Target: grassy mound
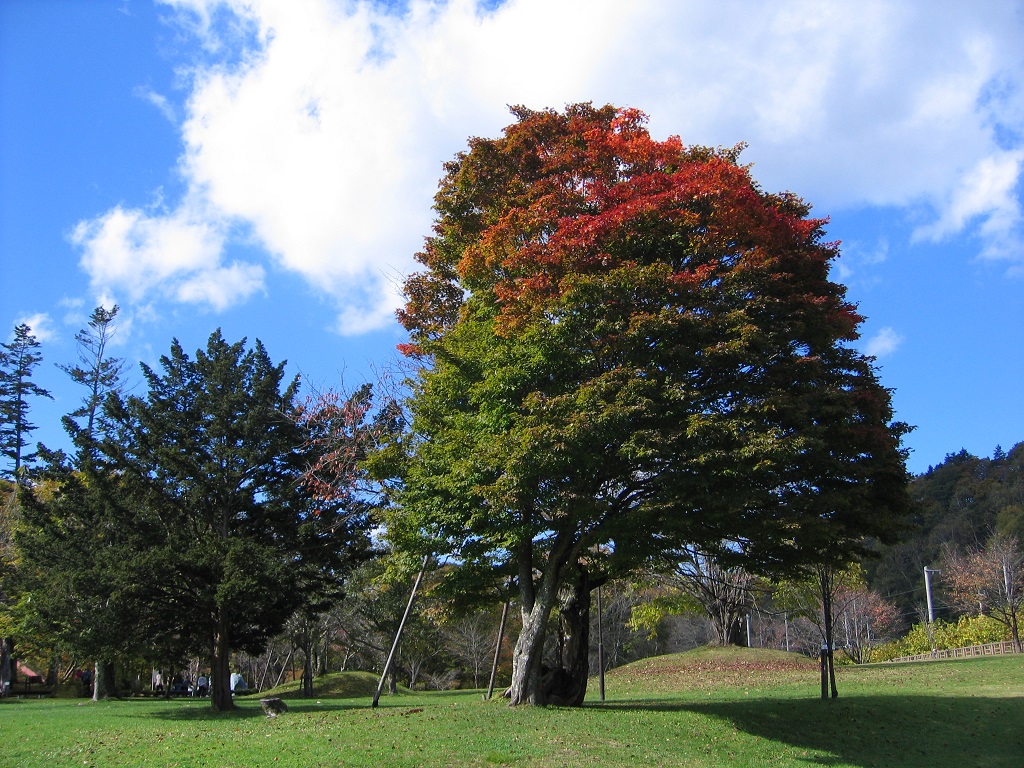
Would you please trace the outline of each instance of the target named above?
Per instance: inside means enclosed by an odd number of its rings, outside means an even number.
[[[647,658],[609,671],[606,678],[615,683],[616,689],[638,694],[690,690],[706,690],[728,688],[762,688],[806,679],[818,669],[818,662],[799,654],[758,648],[720,647],[709,646],[682,653]]]
[[[370,672],[359,671],[332,673],[315,679],[313,688],[315,698],[347,698],[372,697],[376,690],[379,677]],[[288,699],[302,698],[300,681],[296,680],[281,685],[275,688],[260,693],[260,698],[277,697]]]

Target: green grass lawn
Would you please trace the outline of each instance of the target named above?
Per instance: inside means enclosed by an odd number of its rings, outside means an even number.
[[[0,765],[20,768],[74,766],[177,766],[229,768],[344,766],[696,766],[884,766],[888,768],[1024,766],[1024,656],[839,669],[839,700],[820,701],[816,665],[794,656],[769,651],[725,649],[659,657],[617,669],[607,676],[607,702],[597,702],[596,683],[586,706],[576,709],[510,709],[501,701],[483,702],[479,691],[407,694],[382,698],[379,709],[370,709],[365,677],[351,681],[333,680],[318,700],[288,699],[290,711],[272,720],[262,715],[258,699],[242,699],[238,713],[212,714],[207,702],[146,700],[87,703],[80,700],[11,700],[0,703]]]

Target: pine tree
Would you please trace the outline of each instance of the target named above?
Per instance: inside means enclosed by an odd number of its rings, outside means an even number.
[[[175,340],[170,355],[160,358],[160,372],[142,366],[148,392],[142,397],[109,397],[103,407],[110,422],[91,467],[93,482],[110,487],[105,496],[120,505],[121,528],[132,529],[137,540],[128,544],[137,578],[130,591],[133,603],[139,606],[147,642],[159,644],[177,637],[186,638],[191,650],[211,661],[211,704],[215,710],[232,709],[229,662],[233,650],[260,653],[294,611],[307,602],[308,593],[344,576],[353,554],[365,549],[365,509],[314,499],[300,481],[310,459],[307,433],[297,419],[297,380],[286,383],[283,364],[273,365],[261,343],[247,351],[244,341],[229,345],[217,331],[192,360]]]
[[[36,351],[40,345],[28,324],[22,323],[15,327],[13,341],[0,345],[0,453],[11,460],[13,468],[0,473],[21,483],[23,466],[34,459],[35,453],[23,453],[28,443],[28,435],[37,427],[29,421],[29,397],[46,397],[52,399],[52,395],[32,381],[33,371],[42,360],[42,356]]]
[[[93,311],[88,323],[75,337],[78,347],[79,365],[59,364],[59,368],[70,376],[73,381],[87,387],[87,392],[80,407],[62,419],[64,428],[75,441],[78,448],[77,464],[81,467],[93,454],[92,442],[101,436],[102,403],[106,396],[113,393],[120,394],[123,389],[121,379],[128,365],[123,359],[108,356],[107,349],[114,332],[113,322],[119,310],[118,305],[109,310],[100,305]],[[97,660],[94,678],[93,700],[105,699],[112,692],[112,665],[105,657]],[[86,562],[92,562],[94,553],[87,551],[82,553]],[[111,626],[111,621],[100,621],[103,626]],[[92,510],[88,515],[95,516],[100,510]],[[84,424],[75,420],[83,418]]]
[[[122,377],[127,368],[126,360],[109,356],[107,350],[114,333],[113,322],[119,310],[116,304],[110,311],[99,305],[90,316],[87,328],[82,329],[75,337],[78,347],[79,365],[62,364],[57,366],[71,377],[73,381],[86,387],[88,391],[81,406],[64,419],[65,428],[73,435],[79,429],[84,429],[85,436],[92,438],[97,436],[97,418],[101,416],[101,406],[104,399],[109,393],[122,391]],[[84,424],[74,422],[74,419],[84,419]]]

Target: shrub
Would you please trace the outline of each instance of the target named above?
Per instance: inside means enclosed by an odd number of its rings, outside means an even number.
[[[987,616],[962,616],[954,623],[937,620],[933,626],[935,649],[945,650],[1010,640],[1009,632],[1005,625]],[[929,653],[933,648],[929,636],[927,624],[921,623],[913,626],[903,638],[877,647],[872,654],[872,661],[886,661],[901,657]]]

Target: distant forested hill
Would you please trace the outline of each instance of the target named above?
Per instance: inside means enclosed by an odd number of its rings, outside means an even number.
[[[925,599],[923,570],[925,566],[939,568],[943,546],[974,547],[982,545],[996,531],[1014,534],[1024,543],[1024,443],[1019,443],[1007,453],[998,447],[992,458],[978,458],[964,451],[947,455],[941,464],[914,478],[911,485],[911,493],[917,508],[913,521],[915,527],[899,545],[882,549],[880,561],[867,564],[869,585],[898,605],[910,624],[923,619]],[[938,614],[943,616],[941,576],[936,579]]]

